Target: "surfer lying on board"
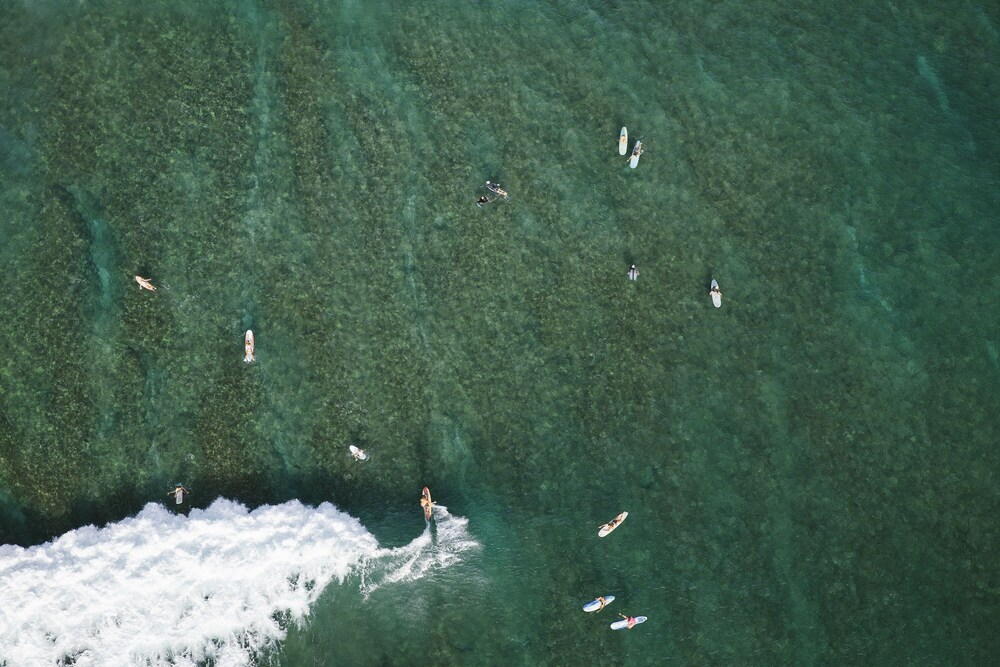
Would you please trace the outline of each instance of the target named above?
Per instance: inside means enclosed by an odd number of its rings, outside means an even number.
[[[491,203],[491,200],[485,195],[478,198],[477,202],[477,206],[481,207],[486,204]]]
[[[420,502],[421,507],[424,509],[425,513],[429,512],[433,502],[426,497],[421,497]]]
[[[627,616],[623,614],[619,613],[619,616],[626,620],[627,625],[627,629],[631,630],[637,623],[636,617]]]
[[[138,275],[135,275],[135,280],[141,288],[151,291],[156,291],[157,288],[151,283],[149,279],[142,277]]]
[[[505,200],[509,199],[509,193],[505,190],[500,187],[499,184],[487,181],[485,187],[490,191],[499,196],[504,198]]]
[[[596,598],[596,601],[600,603],[600,606],[595,610],[598,612],[602,610],[606,606],[607,602],[605,596],[601,596]]]
[[[721,298],[722,294],[720,289],[719,289],[718,285],[714,285],[710,290],[710,294],[713,295],[717,295]]]
[[[636,265],[632,264],[629,269],[628,273],[628,277],[630,281],[636,281],[638,277],[639,273],[638,269],[637,269]]]
[[[637,159],[642,155],[643,149],[640,142],[637,143],[631,155],[627,158],[630,162],[633,157]]]

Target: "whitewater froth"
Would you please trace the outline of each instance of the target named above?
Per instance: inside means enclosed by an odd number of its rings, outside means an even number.
[[[192,665],[209,660],[220,667],[248,665],[261,649],[283,639],[289,623],[302,623],[319,594],[334,579],[341,583],[353,572],[361,572],[365,594],[391,581],[414,579],[457,560],[457,553],[478,544],[468,536],[463,519],[452,517],[445,530],[455,532],[429,553],[430,531],[426,531],[407,546],[384,550],[358,520],[325,503],[313,509],[296,501],[249,511],[237,502],[220,499],[204,510],[195,509],[186,517],[149,503],[137,516],[100,528],[90,526],[71,531],[49,543],[26,549],[9,545],[0,547],[0,589],[5,593],[0,612],[0,664],[19,665]],[[417,565],[426,559],[432,566]]]

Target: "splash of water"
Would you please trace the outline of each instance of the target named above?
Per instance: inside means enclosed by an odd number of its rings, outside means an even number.
[[[471,537],[467,529],[468,519],[451,515],[445,506],[435,503],[433,513],[436,533],[432,534],[430,524],[423,534],[404,547],[383,550],[371,558],[365,558],[361,568],[361,590],[366,598],[379,588],[387,584],[417,580],[436,570],[444,569],[461,560],[461,553],[479,548],[480,544]]]
[[[193,510],[187,518],[151,502],[136,516],[102,528],[90,526],[73,530],[46,544],[26,549],[10,545],[0,546],[0,590],[5,591],[0,613],[0,664],[149,665],[192,665],[208,661],[220,667],[248,666],[263,649],[283,639],[289,624],[303,622],[316,598],[334,578],[341,583],[354,571],[362,572],[362,589],[366,594],[387,583],[414,579],[455,562],[460,552],[478,544],[467,534],[466,519],[451,517],[441,508],[436,547],[429,529],[404,548],[384,550],[358,520],[325,503],[313,509],[296,501],[249,511],[237,502],[220,499],[204,510]]]

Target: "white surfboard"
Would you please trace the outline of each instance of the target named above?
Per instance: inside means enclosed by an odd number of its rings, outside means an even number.
[[[364,461],[368,459],[368,454],[363,450],[359,448],[354,445],[350,445],[349,448],[350,453],[358,460]]]
[[[174,497],[175,495],[175,504],[179,505],[183,503],[184,497],[184,491],[183,487],[178,487],[175,492]]]
[[[641,154],[641,140],[637,140],[635,145],[631,156],[629,161],[629,165],[632,169],[636,168]]]
[[[627,128],[623,126],[621,130],[619,142],[619,154],[623,156],[625,155],[627,151],[628,137]]]
[[[243,361],[246,363],[250,363],[255,361],[254,350],[255,344],[253,331],[248,329],[245,334],[245,356]]]
[[[716,291],[720,287],[715,279],[712,279],[711,284],[711,295],[713,303],[716,308],[720,308],[722,301],[721,297],[721,293]]]
[[[628,516],[628,512],[626,511],[621,513],[611,521],[601,526],[598,533],[599,537],[603,537],[609,534],[617,528]]]
[[[614,622],[610,625],[611,629],[616,630],[626,629],[628,627],[628,623],[626,619],[621,619],[621,620]],[[636,625],[643,623],[648,619],[644,616],[639,616],[635,618]]]
[[[583,605],[583,611],[588,612],[598,611],[615,600],[615,596],[609,595],[604,596],[604,604],[602,607],[600,600],[595,599]]]

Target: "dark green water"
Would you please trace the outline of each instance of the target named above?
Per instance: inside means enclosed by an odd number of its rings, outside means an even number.
[[[1000,9],[986,2],[361,2],[6,2],[0,3],[0,322],[0,536],[5,543],[36,544],[84,523],[121,520],[183,480],[201,507],[220,495],[252,504],[329,501],[353,515],[386,544],[403,544],[423,530],[414,502],[425,483],[483,546],[456,568],[362,598],[354,587],[334,585],[268,660],[285,665],[794,664],[988,664],[1000,655],[997,557],[1000,263]],[[647,148],[637,170],[630,170],[615,149],[622,124]],[[513,195],[508,205],[473,206],[485,179],[500,180]],[[650,617],[631,633],[612,633],[606,626],[618,611]],[[619,599],[596,619],[578,607],[601,592]],[[631,516],[613,536],[598,541],[596,529],[624,508]],[[241,363],[244,329],[257,333],[257,364]],[[363,468],[343,455],[351,442],[374,453]],[[722,284],[724,307],[713,309],[706,287],[713,276]],[[139,291],[135,273],[152,278],[158,292]]]

